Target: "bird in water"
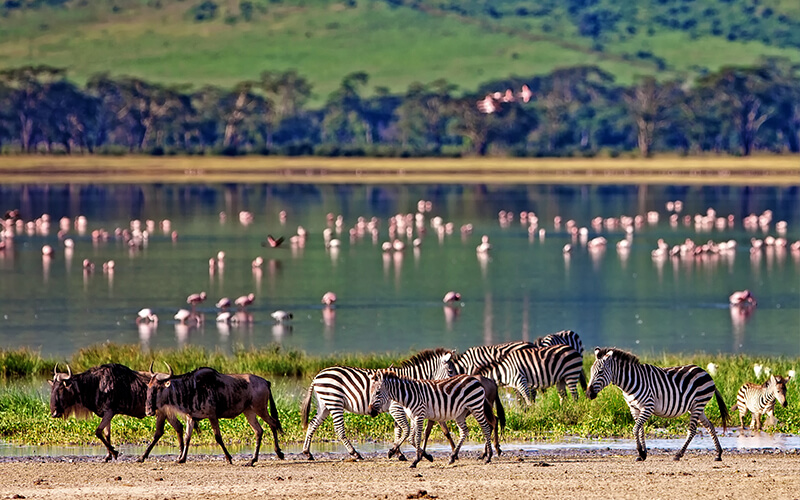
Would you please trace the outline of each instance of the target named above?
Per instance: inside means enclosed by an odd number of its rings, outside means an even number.
[[[334,292],[329,291],[324,294],[321,300],[321,303],[327,306],[331,306],[332,305],[336,302],[337,298]]]
[[[457,292],[453,291],[450,291],[445,294],[443,301],[445,303],[450,304],[461,301],[461,294]]]
[[[281,323],[287,322],[293,318],[293,314],[282,310],[277,310],[269,315],[278,322]]]
[[[245,310],[247,306],[251,305],[254,301],[255,297],[255,293],[250,293],[250,294],[243,296],[238,297],[233,303],[241,310]]]
[[[283,236],[276,238],[269,234],[268,233],[266,241],[262,242],[262,247],[267,247],[276,248],[280,246],[284,242],[284,238]]]

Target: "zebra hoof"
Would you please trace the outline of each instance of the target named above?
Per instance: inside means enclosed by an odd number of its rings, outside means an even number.
[[[424,458],[430,462],[433,462],[433,457],[429,453],[425,452],[423,456]]]
[[[277,450],[276,452],[276,456],[281,460],[283,460],[285,459],[285,455],[284,454],[281,450]]]
[[[404,454],[400,453],[399,452],[398,459],[400,461],[404,461],[402,462],[408,461],[407,457]]]
[[[305,450],[302,454],[306,457],[306,459],[310,461],[314,461],[315,460],[313,456],[310,452],[306,451]]]
[[[717,456],[715,459],[715,461],[722,461],[722,460],[721,456]]]
[[[636,458],[635,461],[640,462],[645,461],[645,457],[640,456]]]

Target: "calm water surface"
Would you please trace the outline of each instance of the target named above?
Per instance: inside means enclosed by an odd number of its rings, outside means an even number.
[[[533,338],[566,328],[577,331],[587,346],[614,345],[642,353],[695,351],[800,356],[800,257],[786,249],[767,248],[751,255],[751,239],[780,235],[774,223],[785,220],[787,241],[800,240],[800,197],[796,188],[618,186],[386,185],[0,185],[0,210],[20,208],[25,222],[49,213],[51,220],[49,231],[22,228],[0,253],[0,347],[32,347],[49,356],[67,357],[80,348],[101,342],[138,343],[147,349],[196,345],[227,351],[276,342],[311,353],[388,351],[399,352],[441,346],[464,349],[472,345]],[[403,252],[383,253],[380,245],[389,239],[389,218],[398,213],[415,213],[420,199],[431,201],[431,211],[424,214],[423,232],[414,229],[412,238],[421,238],[422,246],[412,250],[410,238]],[[660,238],[668,244],[736,241],[738,245],[732,255],[653,260],[651,253]],[[237,325],[217,324],[214,303],[223,296],[234,298],[252,292],[251,323]],[[661,217],[635,227],[628,254],[620,254],[614,245],[626,236],[622,228],[591,225],[592,218],[645,215],[655,210]],[[207,320],[199,327],[180,325],[172,316],[186,305],[186,296],[204,290],[209,299],[198,307]],[[141,248],[114,236],[114,228],[129,228],[132,219],[155,221],[155,228]],[[565,228],[568,218],[588,229],[587,240],[601,235],[609,241],[606,250],[592,252]],[[729,294],[749,288],[759,301],[751,315],[739,314],[728,306]],[[711,207],[719,217],[734,216],[732,227],[684,225],[683,216],[705,215]],[[742,217],[772,210],[772,222],[763,229],[745,230]],[[359,217],[378,219],[378,235],[349,236]],[[76,243],[69,253],[57,234],[62,216],[73,220],[68,234]],[[160,318],[157,326],[135,324],[138,310],[149,306]],[[684,202],[679,223],[671,226],[665,203],[671,199]],[[461,307],[443,307],[442,296],[450,289],[463,294]],[[295,318],[286,325],[275,324],[269,313],[279,309],[292,312]],[[535,212],[539,222],[533,233],[518,219],[521,211]],[[342,245],[337,249],[326,248],[322,232],[330,226]],[[325,310],[319,300],[327,290],[339,295],[334,310]],[[288,241],[301,225],[308,232],[304,246],[291,246]],[[279,249],[261,246],[267,234],[288,238]],[[493,247],[484,259],[475,251],[482,235],[487,235]],[[434,216],[453,224],[453,233],[436,231],[432,223]],[[342,234],[325,218],[327,213],[343,216]],[[210,270],[208,261],[224,251],[224,266]],[[108,241],[94,241],[90,233],[100,229],[111,232]],[[514,219],[504,226],[497,217],[500,210],[513,211]],[[80,214],[88,218],[85,230],[79,232],[73,222]],[[56,254],[48,260],[42,257],[42,245],[52,245]],[[158,227],[167,218],[178,239]],[[239,212],[252,212],[252,223],[241,223]],[[114,272],[103,273],[102,263],[114,260]],[[94,262],[94,271],[83,270],[84,258]],[[250,263],[259,255],[265,262],[255,270]],[[461,234],[460,227],[472,223],[472,234]],[[562,253],[566,243],[572,244],[572,253]],[[565,221],[556,228],[555,216]]]

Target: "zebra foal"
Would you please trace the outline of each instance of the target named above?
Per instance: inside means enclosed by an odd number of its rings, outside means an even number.
[[[458,457],[461,446],[468,436],[469,430],[466,423],[467,416],[471,414],[475,417],[483,432],[485,441],[485,462],[490,463],[492,455],[491,440],[492,427],[486,417],[486,413],[491,411],[491,405],[486,399],[483,386],[478,378],[467,375],[459,375],[441,380],[419,380],[402,377],[389,370],[380,370],[371,375],[372,383],[369,402],[371,416],[377,416],[388,401],[397,402],[407,410],[411,417],[411,436],[412,444],[416,449],[417,455],[410,467],[415,467],[425,454],[421,444],[422,427],[425,419],[439,421],[455,420],[459,430],[459,440],[450,457],[449,464],[453,463]]]
[[[741,386],[737,394],[737,402],[731,407],[732,411],[738,408],[741,428],[745,430],[744,417],[748,410],[752,413],[750,427],[759,431],[762,425],[761,418],[764,414],[768,415],[768,423],[775,422],[774,409],[776,400],[785,407],[788,403],[786,397],[786,385],[792,378],[772,375],[764,384],[746,383]]]
[[[330,414],[332,418],[337,436],[346,447],[351,456],[359,460],[363,458],[346,436],[344,424],[344,411],[365,415],[370,413],[369,399],[371,382],[370,377],[377,370],[335,366],[321,370],[313,379],[301,404],[301,422],[306,434],[302,453],[309,461],[314,459],[310,451],[311,441],[317,429]],[[405,361],[400,366],[393,369],[405,376],[429,379],[444,378],[448,376],[446,364],[441,359],[445,357],[450,358],[451,351],[441,348],[433,350],[424,350]],[[398,448],[410,431],[407,418],[402,406],[388,402],[382,411],[388,411],[395,420],[395,442],[389,453],[390,458],[396,453],[402,462],[406,458]],[[317,412],[314,418],[309,422],[310,411],[312,400],[316,394]],[[451,446],[455,446],[448,429],[443,425],[443,431]],[[433,459],[428,454],[426,458]]]
[[[613,348],[595,348],[596,359],[592,365],[587,396],[591,399],[595,399],[600,391],[608,385],[615,385],[621,389],[635,422],[633,432],[636,438],[638,456],[636,461],[645,461],[647,454],[644,433],[644,425],[651,415],[663,417],[677,417],[689,411],[690,417],[687,440],[673,458],[677,461],[682,457],[695,434],[698,421],[706,427],[713,439],[717,454],[715,461],[721,461],[722,450],[714,427],[705,414],[704,409],[712,397],[716,397],[722,419],[723,430],[727,427],[728,410],[723,399],[712,378],[706,371],[694,365],[661,368],[656,366],[642,363],[633,354]]]

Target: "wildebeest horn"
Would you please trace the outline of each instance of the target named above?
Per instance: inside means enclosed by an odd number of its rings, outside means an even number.
[[[149,373],[151,377],[154,375],[153,369],[154,361],[151,361],[151,363],[149,367]]]
[[[169,376],[172,377],[173,375],[173,371],[170,365],[165,361],[166,362],[164,362],[167,367],[169,372]]]
[[[71,378],[72,374],[69,364],[66,365],[68,374],[66,378],[67,379]]]
[[[54,380],[57,377],[58,373],[57,369],[58,365],[58,363],[56,363],[54,367]]]

